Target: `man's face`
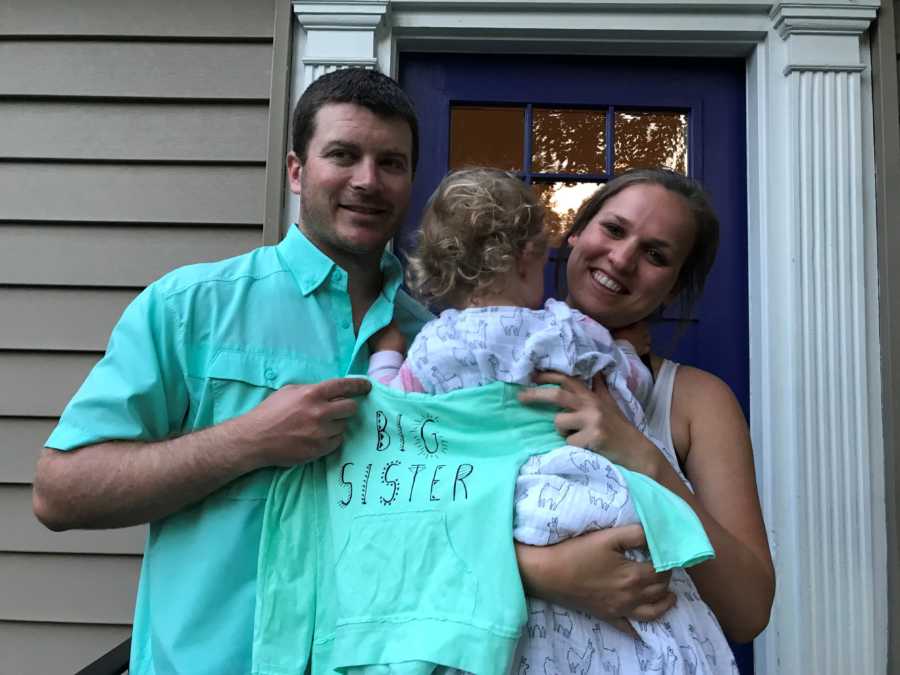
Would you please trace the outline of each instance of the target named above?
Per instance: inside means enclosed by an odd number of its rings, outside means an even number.
[[[412,131],[402,118],[382,118],[362,106],[346,103],[324,105],[316,114],[314,133],[309,143],[304,164],[293,152],[288,157],[288,171],[291,190],[301,196],[300,227],[313,243],[338,263],[371,259],[378,260],[386,243],[398,231],[409,202],[412,182]]]

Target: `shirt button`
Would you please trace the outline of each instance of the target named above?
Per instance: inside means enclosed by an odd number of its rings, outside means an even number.
[[[349,320],[345,319],[341,322],[341,325],[344,330],[349,329],[350,325],[350,324]]]
[[[265,378],[270,381],[275,379],[276,375],[276,373],[273,369],[269,368],[267,368],[264,373]]]

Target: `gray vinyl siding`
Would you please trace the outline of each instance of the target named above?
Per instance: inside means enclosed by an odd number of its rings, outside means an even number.
[[[267,167],[273,142],[269,135],[275,0],[80,0],[0,3],[0,580],[0,675],[74,673],[129,635],[145,527],[105,532],[50,533],[31,515],[31,485],[36,457],[66,402],[102,354],[110,331],[122,310],[144,286],[175,266],[236,255],[262,243],[268,181],[280,177],[280,167]]]
[[[5,675],[17,675],[21,673],[44,673],[50,675],[63,675],[73,673],[72,663],[85,664],[92,662],[96,657],[97,645],[116,645],[129,636],[130,626],[114,625],[59,623],[34,623],[0,621],[0,653],[3,663],[1,672]],[[22,645],[30,644],[34,634],[39,634],[46,648],[39,650],[23,650]]]

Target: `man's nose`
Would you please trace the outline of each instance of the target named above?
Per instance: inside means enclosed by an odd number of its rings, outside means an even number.
[[[379,181],[378,167],[374,159],[367,158],[363,158],[355,164],[351,182],[351,187],[358,190],[364,190],[368,191],[376,188]]]

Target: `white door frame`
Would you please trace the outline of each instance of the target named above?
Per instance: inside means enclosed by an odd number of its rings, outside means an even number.
[[[756,643],[756,673],[769,675],[885,673],[887,660],[887,578],[877,292],[877,270],[871,80],[866,29],[877,14],[878,0],[790,2],[654,0],[637,2],[595,0],[295,0],[293,101],[318,74],[349,65],[375,67],[394,76],[404,50],[426,51],[689,56],[739,56],[747,63],[747,142],[751,389],[751,426],[763,507],[777,571],[776,602],[770,626]],[[296,217],[298,203],[290,196],[285,223]]]

